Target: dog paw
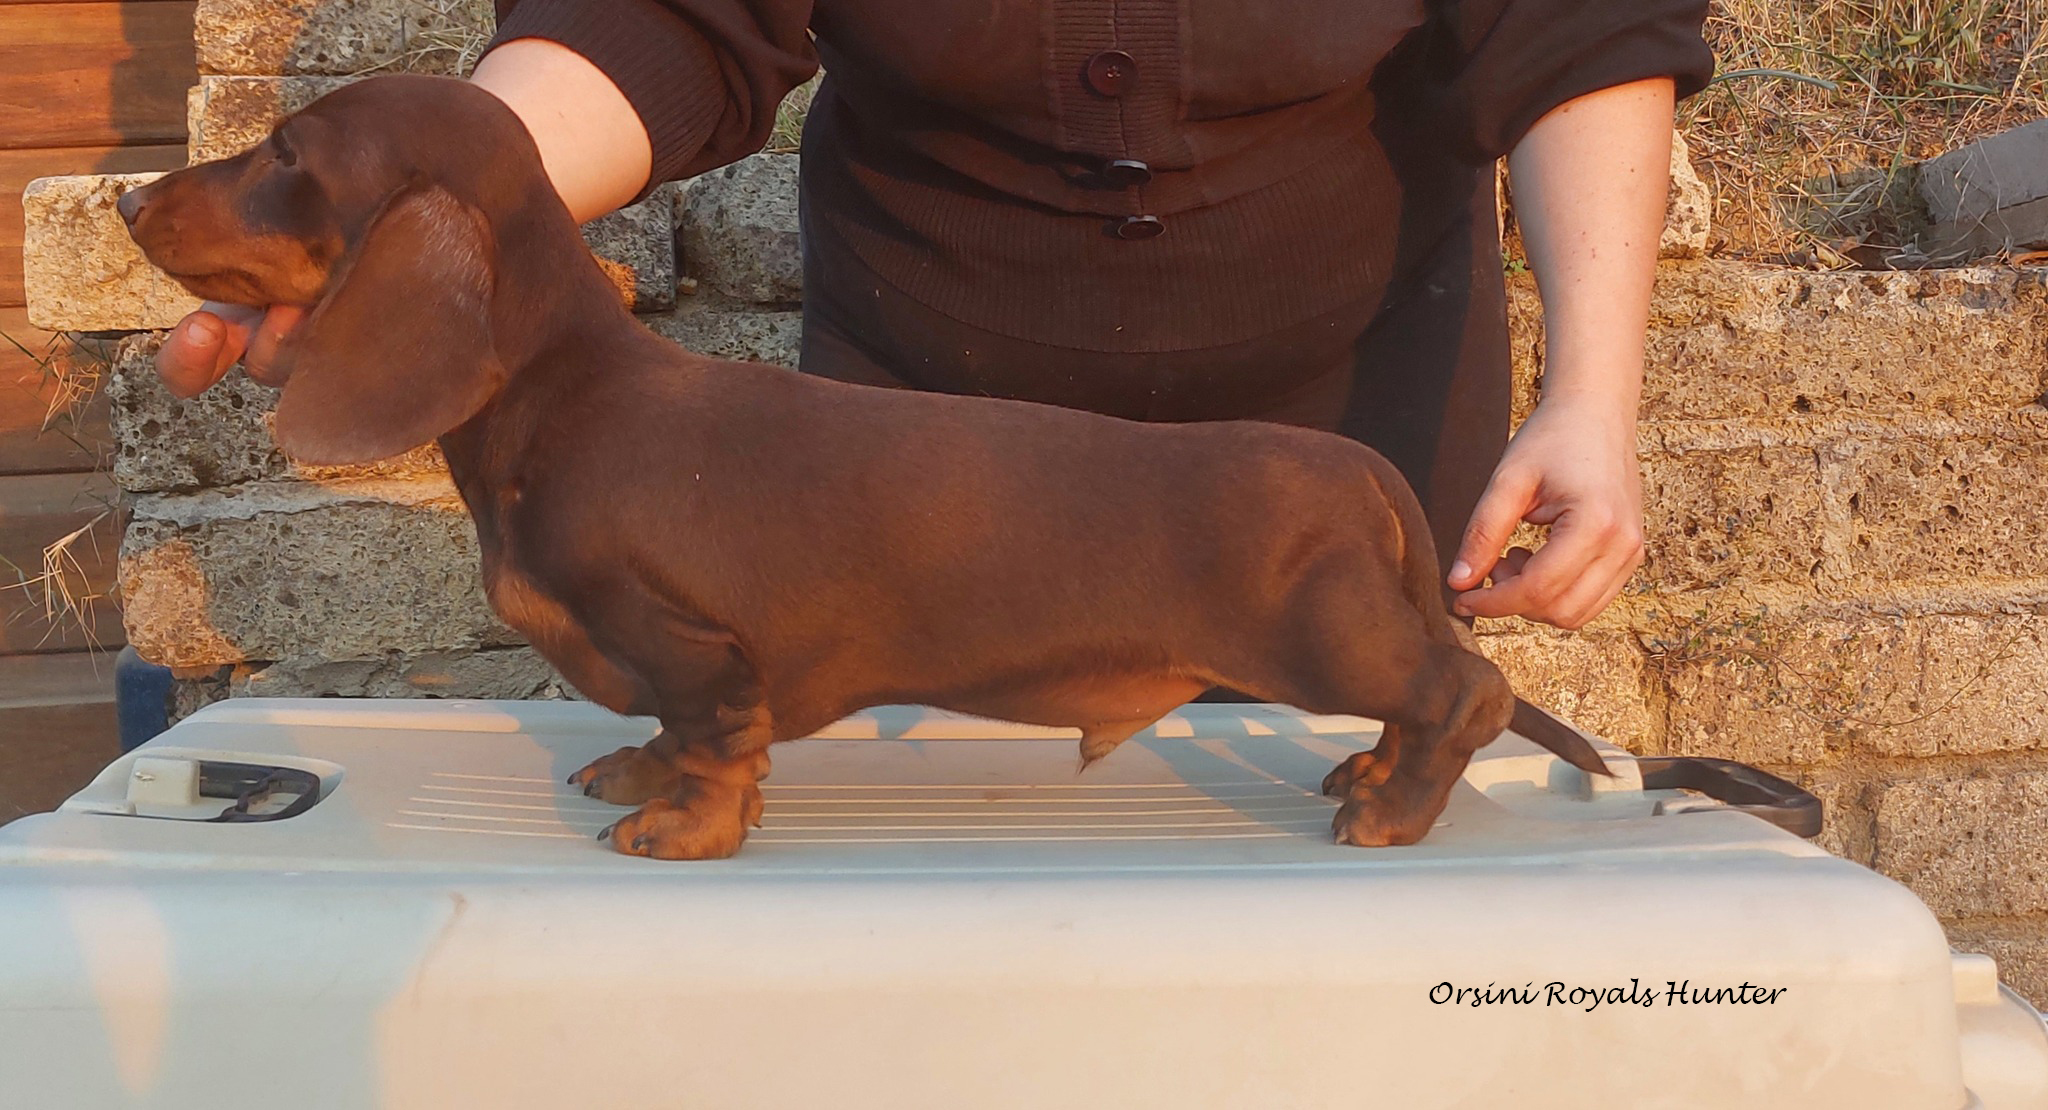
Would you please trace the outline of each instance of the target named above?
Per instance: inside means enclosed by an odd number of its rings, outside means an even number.
[[[1434,825],[1437,814],[1411,806],[1396,806],[1386,794],[1368,787],[1351,791],[1333,818],[1332,829],[1336,843],[1365,847],[1380,847],[1409,845],[1419,842]]]
[[[567,784],[581,787],[586,796],[616,805],[638,805],[669,795],[676,790],[682,775],[671,761],[652,754],[642,747],[633,746],[622,748],[589,764],[568,777]]]
[[[750,783],[742,788],[687,775],[672,796],[654,798],[599,834],[600,839],[609,838],[616,852],[664,860],[696,860],[728,858],[738,851],[750,828],[759,824],[763,799],[758,787]]]
[[[1392,762],[1379,760],[1375,751],[1356,752],[1334,768],[1323,780],[1321,790],[1325,796],[1340,798],[1348,797],[1354,786],[1374,787],[1383,784],[1392,773]]]

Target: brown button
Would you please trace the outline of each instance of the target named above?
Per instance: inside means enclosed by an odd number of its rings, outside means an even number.
[[[1163,223],[1158,217],[1150,215],[1139,215],[1124,218],[1113,225],[1112,232],[1116,237],[1126,240],[1143,240],[1153,238],[1163,233],[1164,227]]]
[[[1107,97],[1120,97],[1136,79],[1136,63],[1132,55],[1120,50],[1107,50],[1095,54],[1087,60],[1084,72],[1086,83],[1094,92]]]
[[[1147,164],[1141,161],[1126,159],[1118,159],[1106,163],[1101,173],[1103,180],[1113,187],[1122,189],[1138,187],[1147,184],[1152,178],[1152,172]]]

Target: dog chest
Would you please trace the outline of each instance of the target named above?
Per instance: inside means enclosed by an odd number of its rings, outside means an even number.
[[[2048,1097],[2048,1036],[1981,959],[1952,957],[1931,914],[1903,888],[1749,816],[1641,784],[1629,771],[1598,786],[1512,735],[1481,751],[1431,837],[1411,848],[1336,847],[1317,782],[1332,760],[1373,743],[1371,723],[1259,707],[1188,706],[1078,776],[1072,735],[899,708],[872,710],[778,750],[766,822],[735,860],[671,865],[615,855],[593,836],[619,813],[561,783],[589,758],[652,735],[654,723],[572,703],[234,701],[201,712],[117,763],[59,811],[0,828],[0,1073],[21,1106],[215,1105],[225,1077],[259,1064],[309,1105],[1126,1106],[1959,1106]],[[255,817],[314,799],[283,820],[199,822],[224,806],[200,787],[234,765],[302,775],[250,807]]]

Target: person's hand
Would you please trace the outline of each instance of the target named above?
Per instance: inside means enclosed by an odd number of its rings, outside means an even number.
[[[183,318],[165,339],[156,356],[156,368],[167,389],[179,398],[195,397],[220,380],[239,360],[252,378],[267,384],[282,384],[271,377],[271,367],[281,339],[304,316],[304,308],[280,304],[266,309],[206,301],[201,308]]]
[[[1600,401],[1579,403],[1561,397],[1541,404],[1514,436],[1473,514],[1447,582],[1459,594],[1453,607],[1460,616],[1519,616],[1568,629],[1580,628],[1604,610],[1618,595],[1643,557],[1640,486],[1633,415]],[[1513,529],[1522,521],[1551,527],[1546,543],[1535,553],[1519,546],[1501,554]]]

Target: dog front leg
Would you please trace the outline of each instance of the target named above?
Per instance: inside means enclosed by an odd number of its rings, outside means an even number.
[[[726,633],[655,613],[653,620],[621,626],[621,640],[639,647],[630,663],[654,694],[663,731],[644,747],[621,749],[576,773],[589,794],[641,807],[605,831],[620,853],[672,860],[725,858],[735,853],[762,815],[760,783],[770,769],[766,750],[775,735],[757,674],[735,640]]]
[[[765,750],[734,757],[716,743],[684,743],[676,757],[674,785],[666,796],[653,798],[605,831],[617,852],[666,860],[723,859],[737,853],[750,829],[759,825],[763,804],[758,782],[767,776],[771,762]]]
[[[637,806],[656,798],[671,794],[677,790],[682,772],[677,763],[681,753],[681,744],[665,729],[643,746],[626,746],[587,765],[568,777],[567,783],[581,787],[585,796],[616,805]]]

